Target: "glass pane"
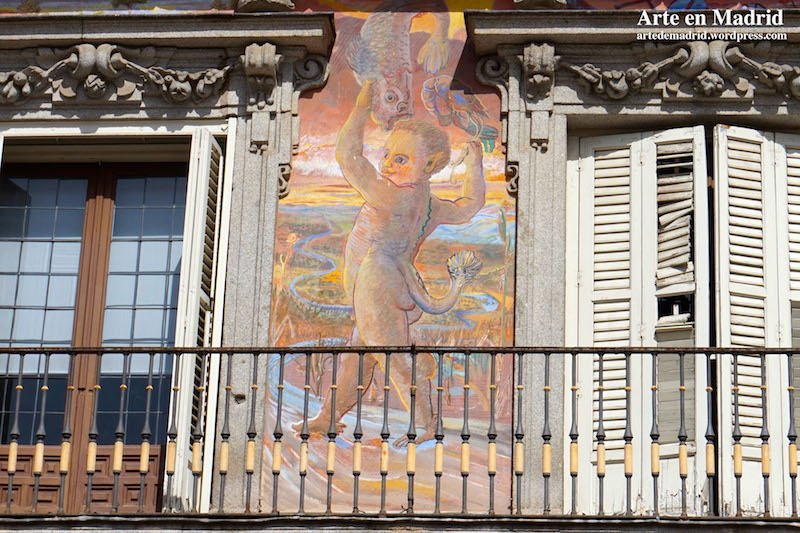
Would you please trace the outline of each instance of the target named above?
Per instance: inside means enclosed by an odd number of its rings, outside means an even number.
[[[139,246],[138,242],[112,242],[111,245],[109,261],[109,272],[134,272],[137,270],[138,258],[138,250]]]
[[[8,272],[15,273],[18,271],[21,248],[21,242],[6,242],[0,241],[0,272]]]
[[[20,275],[19,279],[16,302],[16,305],[22,307],[41,307],[45,306],[47,293],[48,280],[48,276],[44,275]]]
[[[149,206],[172,206],[174,203],[175,189],[175,180],[159,178],[150,178],[146,180],[145,199],[145,204]]]
[[[29,209],[27,215],[25,237],[38,238],[51,238],[54,233],[55,215],[56,209]]]
[[[44,319],[44,310],[40,310],[16,309],[14,324],[12,332],[12,338],[18,342],[29,342],[36,345],[42,341],[42,331]]]
[[[139,206],[143,205],[144,197],[144,193],[145,179],[137,178],[127,178],[123,179],[119,179],[116,186],[115,205],[119,207],[124,206]]]
[[[75,304],[77,285],[77,276],[50,276],[47,300],[47,307],[73,307]]]
[[[143,275],[139,276],[136,301],[137,306],[152,306],[154,305],[163,307],[165,305],[167,276],[158,275]]]
[[[14,311],[11,309],[0,309],[0,341],[10,340],[11,334],[11,329]],[[0,368],[0,373],[2,372],[2,368]]]
[[[171,232],[173,211],[172,209],[144,209],[143,235],[150,237],[169,237]]]
[[[109,275],[108,280],[106,298],[106,307],[119,306],[133,306],[134,300],[136,280],[136,276],[132,275]]]
[[[113,237],[140,237],[142,229],[142,211],[139,209],[116,209],[114,218],[113,233]]]
[[[0,275],[0,306],[13,306],[16,298],[17,279],[17,275]]]
[[[124,340],[126,341],[131,339],[132,311],[125,309],[107,309],[104,314],[103,333],[103,337],[104,343],[108,342]]]
[[[87,181],[83,179],[64,179],[60,181],[58,193],[58,207],[78,207],[82,208],[85,206],[87,194]]]
[[[151,341],[154,343],[159,343],[163,342],[163,323],[165,316],[165,312],[160,309],[155,310],[145,309],[140,309],[135,312],[134,327],[134,338],[135,342],[140,343],[147,341]]]
[[[50,263],[51,243],[47,242],[23,242],[22,249],[20,267],[20,272],[48,272]]]
[[[59,209],[56,218],[55,237],[60,238],[80,239],[83,231],[84,211],[79,209]]]
[[[55,207],[58,187],[58,180],[54,179],[35,179],[29,181],[28,190],[30,197],[29,205],[39,207]]]
[[[167,270],[167,266],[169,246],[169,242],[155,241],[147,241],[142,242],[140,259],[139,270],[145,272],[155,272],[153,271],[164,272]]]
[[[56,273],[78,273],[81,247],[80,242],[57,242],[53,244],[52,253],[52,261],[51,272]]]
[[[11,208],[0,208],[0,238],[21,238],[23,233],[25,213],[25,209]]]
[[[45,314],[43,341],[50,343],[56,343],[60,345],[71,345],[74,311],[70,310],[48,310]]]

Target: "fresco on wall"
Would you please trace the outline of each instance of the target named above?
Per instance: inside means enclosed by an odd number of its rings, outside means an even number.
[[[214,10],[230,10],[237,0],[0,0],[0,14],[46,12],[63,12],[82,11],[86,12],[109,11],[186,10],[191,11]],[[666,10],[709,9],[732,9],[793,8],[797,7],[796,0],[589,0],[566,0],[567,7],[574,9],[620,9],[639,10],[643,9]],[[369,9],[378,5],[380,0],[320,0],[312,4],[299,0],[295,0],[296,10],[344,11]],[[470,2],[466,0],[447,1],[449,10],[454,11],[466,9],[487,9],[491,8],[512,9],[511,0]],[[498,7],[499,2],[509,6]]]
[[[493,347],[513,344],[513,295],[515,235],[515,201],[506,191],[499,128],[499,97],[475,80],[475,59],[465,45],[464,17],[443,2],[383,2],[369,11],[349,11],[336,14],[337,40],[331,57],[331,75],[324,88],[301,102],[300,152],[293,161],[290,196],[280,201],[276,234],[272,343],[280,346],[355,345],[359,346],[428,345]],[[390,442],[387,507],[398,512],[406,502],[406,435],[409,425],[410,357],[392,358],[388,383],[384,383],[385,359],[377,354],[363,357],[363,446],[359,507],[374,512],[379,508],[381,478],[379,472],[384,386],[388,386]],[[491,361],[488,355],[443,357],[442,370],[445,441],[442,511],[461,511],[461,474],[459,461],[466,364],[469,368],[473,472],[469,491],[471,511],[488,508],[487,445]],[[310,358],[309,469],[306,485],[306,511],[325,510],[327,436],[333,408],[330,396],[331,355]],[[418,355],[416,415],[417,446],[416,511],[433,510],[436,384],[439,377],[438,360],[426,353]],[[338,431],[333,496],[334,510],[352,511],[352,458],[358,378],[358,357],[349,353],[339,361],[335,424]],[[294,511],[298,508],[300,430],[302,425],[305,356],[287,362],[283,406],[283,464],[279,494],[281,511]],[[498,357],[498,512],[510,494],[511,404],[511,361]],[[266,419],[264,508],[271,509],[273,419]],[[319,10],[343,5],[321,2],[301,6]],[[276,397],[268,394],[268,413],[275,413]],[[277,365],[271,369],[270,380],[278,380]]]

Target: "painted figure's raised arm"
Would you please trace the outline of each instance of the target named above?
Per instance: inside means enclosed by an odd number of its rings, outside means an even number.
[[[392,185],[385,180],[381,179],[375,168],[363,155],[364,144],[363,140],[366,123],[370,114],[370,106],[372,87],[372,81],[366,81],[360,92],[355,105],[349,117],[340,130],[337,139],[335,156],[348,182],[362,195],[366,202],[374,207],[386,201]]]
[[[438,199],[436,222],[440,224],[462,224],[468,222],[474,215],[478,213],[485,203],[486,186],[483,174],[482,157],[482,148],[480,142],[474,141],[468,145],[468,152],[464,159],[467,169],[461,192],[461,197],[454,201]]]

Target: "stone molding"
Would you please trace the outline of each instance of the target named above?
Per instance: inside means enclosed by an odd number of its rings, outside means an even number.
[[[329,64],[324,56],[306,53],[303,47],[290,47],[280,50],[270,43],[248,45],[240,59],[248,82],[247,111],[252,113],[249,151],[269,156],[272,165],[277,165],[278,191],[279,199],[288,195],[292,156],[297,153],[299,145],[299,96],[304,91],[323,86],[329,74]],[[271,135],[272,130],[268,127],[271,120],[276,122],[280,136]]]
[[[31,58],[33,63],[23,68],[0,73],[0,104],[11,105],[25,102],[30,99],[49,96],[53,103],[92,101],[104,101],[116,104],[125,103],[140,104],[144,94],[160,95],[169,104],[197,103],[219,94],[234,65],[231,61],[224,65],[197,71],[180,70],[162,66],[175,52],[175,48],[129,48],[107,43],[96,46],[90,43],[82,43],[69,48],[42,48],[21,50],[20,55]]]
[[[620,100],[639,93],[649,93],[660,96],[664,101],[672,100],[691,99],[698,101],[719,101],[730,100],[752,102],[756,94],[774,95],[788,99],[800,100],[800,66],[767,61],[781,48],[766,41],[757,45],[739,44],[723,41],[690,41],[671,45],[655,45],[645,50],[646,60],[635,66],[625,69],[605,69],[590,63],[579,65],[562,61],[560,66],[578,76],[582,84],[593,93],[610,100]]]

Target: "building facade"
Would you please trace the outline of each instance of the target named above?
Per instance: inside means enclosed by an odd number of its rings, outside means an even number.
[[[795,51],[800,25],[791,6],[764,6],[781,15],[780,24],[739,29],[717,25],[714,11],[681,11],[688,7],[734,9],[748,6],[469,5],[385,1],[378,5],[274,2],[205,6],[94,6],[63,3],[18,6],[37,14],[9,14],[0,19],[0,232],[0,340],[3,344],[0,465],[8,528],[266,529],[419,527],[509,529],[727,527],[790,527],[797,514],[795,425],[796,247],[800,57]],[[678,15],[677,27],[642,27],[642,8]],[[670,30],[684,35],[652,37],[645,32]]]

